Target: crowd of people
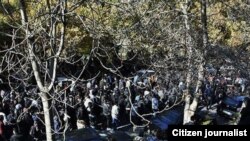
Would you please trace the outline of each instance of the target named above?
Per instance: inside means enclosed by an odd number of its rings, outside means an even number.
[[[242,76],[239,71],[233,74],[231,73],[226,73],[220,74],[222,73],[218,73],[212,74],[214,73],[208,73],[205,77],[205,79],[201,88],[202,94],[202,99],[201,101],[209,110],[213,104],[216,103],[220,103],[221,100],[226,96],[236,96],[245,94],[247,90],[246,91],[247,85],[247,79]]]
[[[67,131],[88,127],[89,127],[99,130],[117,130],[119,126],[131,123],[135,125],[141,125],[145,123],[138,115],[154,113],[172,105],[176,102],[176,99],[181,98],[182,92],[185,88],[185,83],[182,81],[167,79],[169,81],[160,81],[155,74],[145,77],[121,78],[111,74],[105,74],[99,79],[93,79],[85,83],[80,83],[75,85],[74,89],[70,89],[72,83],[66,83],[58,84],[52,94],[53,98],[51,102],[53,128],[53,132],[57,134]],[[41,140],[45,139],[45,132],[43,112],[41,99],[39,97],[38,91],[33,89],[29,90],[22,89],[22,91],[15,91],[1,90],[0,103],[0,140],[9,140],[14,141],[19,138],[23,138],[33,140]],[[246,89],[246,81],[239,74],[235,77],[218,74],[207,73],[201,89],[202,91],[202,103],[209,108],[214,102],[218,102],[224,95],[233,95],[243,93]]]

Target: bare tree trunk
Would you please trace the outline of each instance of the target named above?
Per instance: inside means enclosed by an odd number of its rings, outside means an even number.
[[[205,58],[207,53],[206,52],[208,44],[208,38],[207,23],[206,6],[206,0],[201,0],[201,16],[202,32],[203,45],[199,57],[200,55],[200,63],[198,67],[198,78],[195,93],[195,95],[191,104],[190,105],[191,96],[189,92],[189,90],[191,79],[191,62],[188,62],[189,71],[188,72],[186,81],[187,83],[187,91],[185,95],[185,100],[184,117],[183,124],[185,124],[191,121],[191,118],[194,114],[198,106],[199,98],[202,94],[202,93],[200,90],[202,83],[204,80],[204,72]],[[187,7],[188,1],[186,0],[185,6],[183,6],[183,12],[186,16],[187,14]],[[191,46],[188,52],[189,60],[187,61],[191,61],[192,55],[192,49]],[[188,16],[185,17],[185,23],[187,30],[189,27],[188,20]]]
[[[41,93],[42,105],[43,105],[44,117],[45,123],[46,135],[46,139],[47,141],[51,141],[53,140],[52,137],[53,137],[52,134],[51,117],[50,110],[50,101],[46,93]]]
[[[206,63],[206,59],[205,59],[207,55],[208,41],[207,21],[207,17],[206,10],[207,6],[206,4],[206,0],[201,0],[201,15],[202,33],[202,38],[203,43],[202,50],[200,54],[200,62],[198,70],[198,77],[196,89],[195,94],[195,96],[191,105],[190,106],[190,110],[193,117],[195,111],[196,111],[198,104],[199,97],[202,95],[201,88],[202,84],[204,80],[204,74],[205,74],[204,70],[204,66]]]
[[[191,79],[192,75],[192,58],[193,54],[192,43],[192,38],[190,34],[191,30],[190,32],[190,26],[188,14],[187,10],[187,6],[189,2],[189,0],[185,0],[185,4],[182,6],[182,10],[184,15],[184,20],[186,31],[186,44],[188,56],[188,62],[187,67],[188,65],[188,71],[187,75],[186,82],[187,93],[189,94],[190,93],[189,89],[190,90]]]
[[[207,7],[206,0],[201,0],[201,16],[202,32],[202,38],[203,44],[201,45],[203,45],[201,50],[202,50],[200,54],[200,61],[198,73],[198,80],[196,89],[196,93],[198,93],[198,91],[202,84],[202,82],[204,79],[204,65],[206,64],[207,50],[209,46],[208,45],[208,39],[207,22],[207,16],[206,11]]]
[[[50,112],[50,101],[48,95],[48,93],[51,89],[54,84],[56,72],[57,58],[60,54],[63,46],[64,38],[64,30],[65,32],[64,25],[61,31],[62,34],[61,37],[63,40],[61,40],[59,48],[54,59],[53,65],[54,66],[49,69],[53,70],[50,72],[53,72],[51,78],[50,85],[47,85],[47,82],[42,83],[40,74],[38,68],[38,66],[35,55],[33,50],[35,46],[33,39],[32,31],[30,30],[28,22],[29,22],[28,17],[26,12],[26,8],[25,1],[23,0],[19,0],[21,17],[22,19],[22,25],[26,35],[28,49],[28,53],[29,59],[31,63],[32,68],[35,78],[37,85],[40,91],[40,97],[42,98],[42,102],[44,114],[45,123],[46,135],[46,140],[48,141],[52,141],[53,136],[52,135],[51,117]],[[61,13],[64,15],[64,12]]]
[[[209,43],[208,38],[207,22],[207,11],[206,13],[207,7],[207,3],[206,1],[208,0],[201,0],[201,19],[202,29],[203,35],[202,34],[203,41],[204,56],[205,55],[204,57],[206,58],[206,53],[207,49],[205,49],[209,47],[208,44]]]
[[[193,54],[192,43],[192,39],[190,34],[190,26],[188,14],[187,10],[188,6],[188,4],[189,0],[185,0],[185,2],[181,5],[184,19],[184,22],[186,30],[186,43],[188,58],[188,62],[187,67],[188,65],[188,70],[186,80],[186,91],[184,91],[184,98],[185,102],[184,113],[183,124],[185,124],[189,122],[190,120],[190,103],[191,99],[190,90],[191,81],[192,73],[192,60]]]
[[[185,91],[184,94],[185,98],[184,96],[185,100],[184,98],[185,102],[184,113],[183,121],[183,124],[188,124],[186,123],[190,122],[191,119],[190,108],[191,95],[187,93],[189,92]]]

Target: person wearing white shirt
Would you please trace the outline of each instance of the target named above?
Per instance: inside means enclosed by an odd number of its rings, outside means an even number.
[[[119,108],[115,103],[112,107],[111,111],[111,115],[112,119],[113,129],[116,129],[118,125],[118,118],[119,112]]]
[[[126,84],[126,88],[130,88],[130,86],[131,84],[129,79],[127,79]]]
[[[90,89],[91,88],[91,84],[90,80],[87,84],[87,88]]]
[[[92,103],[92,100],[88,97],[86,97],[84,103],[84,105],[88,112],[89,111],[90,111],[89,103]]]

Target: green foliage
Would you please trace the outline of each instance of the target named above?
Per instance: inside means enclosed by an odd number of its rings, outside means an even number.
[[[88,36],[85,37],[77,44],[78,48],[78,53],[81,54],[90,54],[90,52],[92,48],[92,44],[93,38],[92,38]]]
[[[225,1],[214,1],[210,4],[208,8],[209,22],[209,34],[212,42],[215,43],[219,43],[223,45],[234,47],[239,46],[243,44],[248,40],[249,36],[249,29],[250,25],[248,23],[246,16],[248,8],[245,7],[247,7],[247,3],[246,2],[242,0],[238,1],[232,0],[227,0]]]
[[[179,10],[180,6],[183,1],[144,1],[145,2],[135,1],[128,3],[121,3],[117,0],[95,1],[82,1],[78,0],[74,1],[68,1],[68,7],[70,12],[67,16],[68,20],[67,25],[66,39],[65,48],[74,48],[80,54],[88,54],[92,47],[92,40],[102,38],[106,36],[111,36],[112,42],[115,44],[120,44],[124,39],[128,40],[130,45],[129,47],[138,50],[142,47],[145,49],[153,48],[159,50],[156,48],[170,48],[170,44],[179,42],[185,38],[183,35],[183,22],[182,14]],[[212,0],[208,2],[207,8],[208,20],[208,30],[210,42],[234,47],[239,46],[245,42],[249,41],[249,32],[250,28],[248,17],[249,9],[246,2],[242,0],[237,1],[233,0]],[[48,19],[48,7],[46,1],[40,0],[36,1],[26,1],[28,8],[28,15],[30,19],[29,25],[39,33],[43,30],[47,30]],[[16,25],[20,24],[20,17],[18,3],[16,0],[2,0],[2,6],[0,8],[0,26],[3,32],[11,32],[9,25]],[[201,30],[200,11],[200,0],[192,0],[189,4],[188,10],[194,37],[200,38],[199,34]],[[50,0],[50,6],[53,10],[57,5],[57,0]],[[5,10],[6,9],[9,15],[8,16]],[[78,6],[74,6],[77,2]],[[197,39],[197,43],[201,41]]]

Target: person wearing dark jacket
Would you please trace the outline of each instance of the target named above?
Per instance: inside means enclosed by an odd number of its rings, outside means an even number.
[[[16,126],[13,130],[13,134],[10,139],[10,141],[34,141],[34,139],[29,135],[25,135],[25,136],[19,132],[18,126],[17,128]]]

